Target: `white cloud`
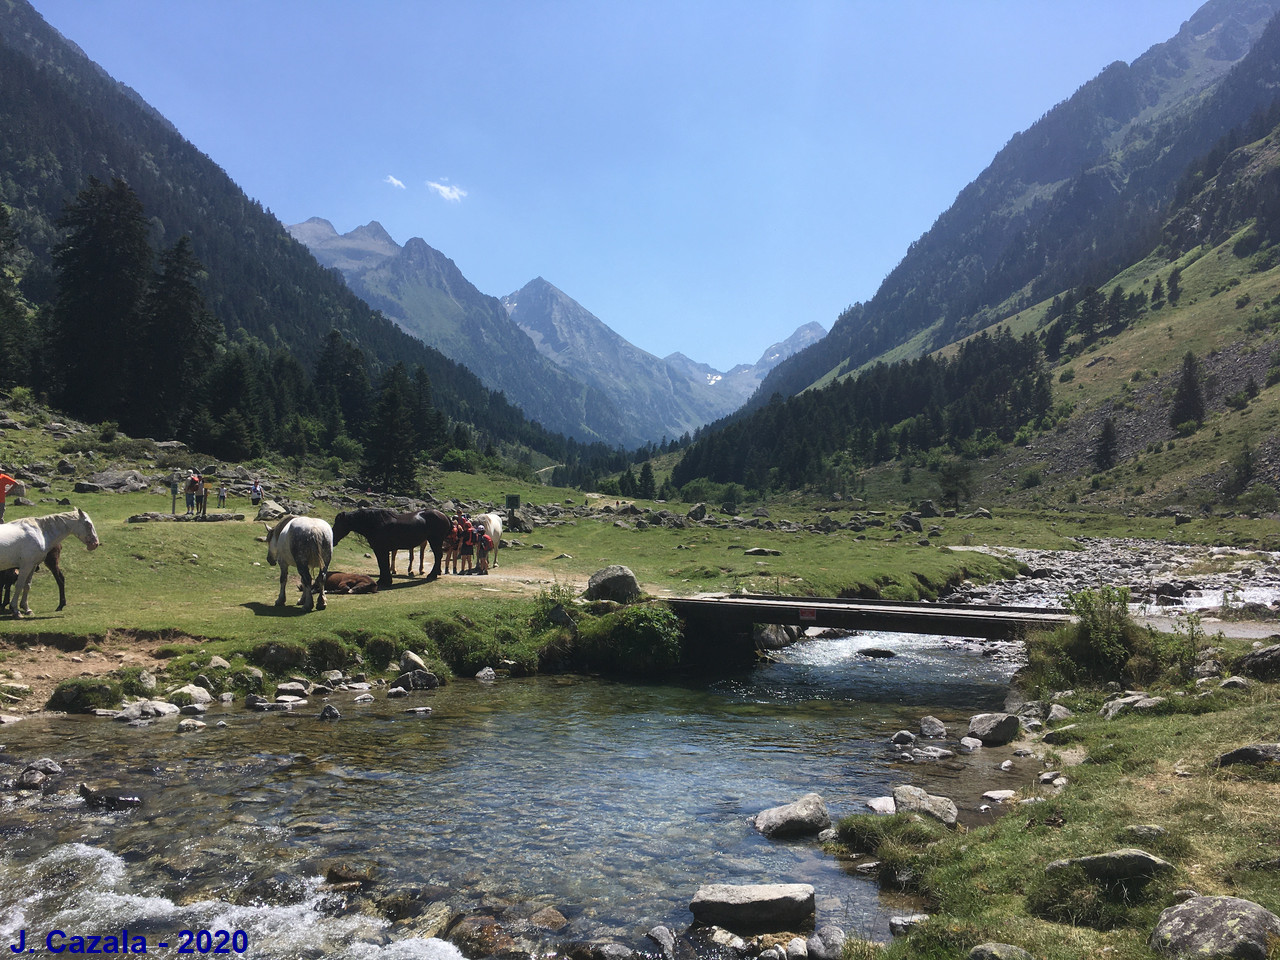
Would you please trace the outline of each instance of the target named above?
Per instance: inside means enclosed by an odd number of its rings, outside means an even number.
[[[401,181],[391,175],[388,175],[383,182],[391,185],[400,189],[406,189],[405,184]]]
[[[441,183],[433,181],[427,181],[425,185],[443,199],[452,202],[460,202],[463,198],[467,196],[467,191],[459,187],[445,183]]]

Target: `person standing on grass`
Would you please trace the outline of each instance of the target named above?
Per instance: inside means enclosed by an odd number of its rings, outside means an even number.
[[[227,491],[225,482],[220,482],[218,489],[217,496],[218,501],[217,505],[220,510],[226,507]]]
[[[482,575],[489,575],[489,556],[493,546],[493,539],[489,534],[485,525],[477,525],[476,549],[477,553],[477,574]]]
[[[184,493],[186,508],[186,516],[192,516],[195,512],[197,491],[201,488],[201,482],[199,477],[193,471],[190,475],[184,486]]]
[[[0,522],[4,522],[4,515],[6,507],[6,498],[9,490],[16,486],[21,486],[21,482],[4,472],[0,472]]]

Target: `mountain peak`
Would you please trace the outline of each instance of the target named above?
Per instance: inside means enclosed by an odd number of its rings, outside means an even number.
[[[354,229],[344,236],[353,240],[365,240],[379,244],[397,246],[394,240],[378,221],[372,220],[368,224]]]
[[[312,217],[305,221],[287,228],[289,233],[305,245],[309,246],[314,242],[324,243],[336,239],[339,235],[331,222],[321,217]]]

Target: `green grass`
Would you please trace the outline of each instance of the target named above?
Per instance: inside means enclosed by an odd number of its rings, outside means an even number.
[[[928,899],[933,919],[907,937],[897,939],[880,954],[886,960],[911,957],[962,958],[975,944],[989,940],[1017,944],[1044,960],[1064,960],[1103,955],[1119,960],[1148,959],[1147,936],[1175,889],[1190,887],[1205,895],[1232,895],[1272,907],[1280,901],[1280,871],[1262,866],[1280,849],[1280,777],[1263,768],[1215,768],[1212,760],[1234,745],[1280,740],[1280,719],[1274,687],[1258,686],[1250,696],[1215,695],[1207,711],[1105,721],[1094,715],[1092,694],[1067,704],[1078,709],[1079,738],[1069,749],[1082,763],[1065,767],[1050,747],[1045,765],[1064,770],[1070,786],[1043,802],[1016,808],[991,825],[951,834],[899,818],[851,817],[839,823],[839,835],[849,850],[892,857],[898,870],[909,865],[915,877],[913,888]],[[1141,888],[1102,887],[1070,874],[1053,878],[1043,869],[1050,861],[1102,852],[1136,845],[1175,864],[1174,875]],[[1134,842],[1125,829],[1134,824],[1159,824],[1167,833],[1155,841]]]

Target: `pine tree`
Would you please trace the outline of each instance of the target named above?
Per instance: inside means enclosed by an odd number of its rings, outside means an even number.
[[[129,419],[125,404],[133,374],[131,361],[151,272],[152,252],[148,242],[148,224],[140,201],[126,182],[117,178],[108,186],[91,177],[88,185],[67,208],[58,225],[66,234],[52,254],[59,285],[51,322],[51,352],[61,379],[56,393],[63,407],[71,414],[95,421],[113,417],[125,424]]]
[[[379,484],[384,490],[408,493],[415,489],[417,464],[416,433],[413,416],[414,408],[411,386],[402,364],[397,364],[385,375],[373,416],[366,445],[364,469],[369,479]]]
[[[171,248],[161,254],[158,272],[153,280],[134,345],[128,421],[137,432],[159,436],[170,436],[190,405],[195,387],[208,379],[222,333],[221,326],[207,308],[198,284],[204,274],[204,267],[194,255],[190,238],[184,236]]]
[[[8,208],[0,203],[0,387],[31,383],[30,356],[34,348],[33,337],[34,331],[28,308],[18,289],[16,279],[11,272],[11,265],[16,256],[18,247],[16,236],[10,224]]]
[[[641,499],[651,500],[655,499],[657,492],[655,476],[650,462],[646,460],[641,469],[638,482],[638,494]]]
[[[1170,423],[1177,431],[1195,430],[1203,420],[1205,414],[1203,396],[1200,384],[1200,376],[1199,365],[1193,353],[1189,350],[1183,357],[1180,375],[1172,400],[1170,411]]]
[[[1117,430],[1114,420],[1108,417],[1103,423],[1096,442],[1094,462],[1097,471],[1106,471],[1115,466],[1117,450]]]
[[[618,479],[618,485],[621,495],[628,497],[632,497],[636,496],[637,490],[637,481],[629,465]]]

